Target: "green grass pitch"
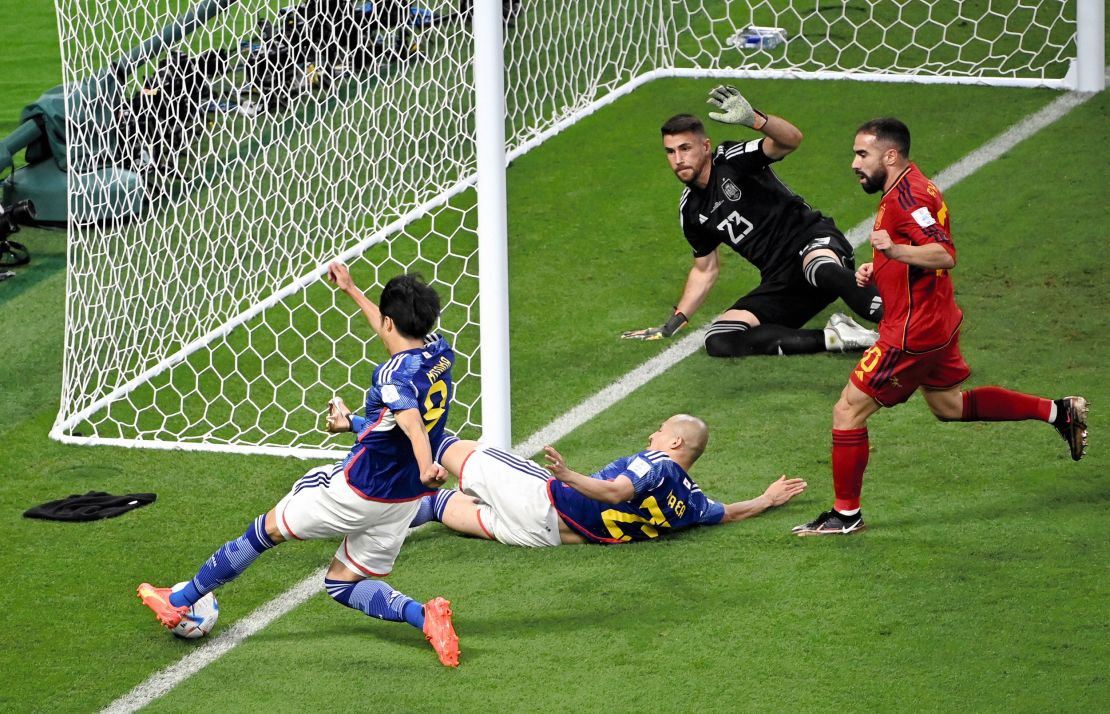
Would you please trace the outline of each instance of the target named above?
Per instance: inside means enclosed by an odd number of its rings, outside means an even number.
[[[711,447],[692,473],[709,495],[729,500],[752,497],[781,472],[809,478],[810,492],[754,520],[627,547],[574,547],[529,551],[458,538],[433,525],[411,536],[389,582],[419,600],[442,594],[453,601],[464,655],[459,670],[444,670],[416,631],[341,608],[321,592],[148,707],[154,712],[421,711],[797,711],[824,708],[866,711],[1104,711],[1110,696],[1110,542],[1105,531],[1110,498],[1105,442],[1110,271],[1105,193],[1110,97],[1104,92],[947,192],[960,261],[953,276],[966,317],[963,343],[976,385],[995,384],[1050,396],[1081,392],[1092,401],[1092,452],[1074,464],[1056,434],[1043,424],[936,424],[919,398],[874,417],[865,499],[870,531],[846,540],[795,539],[787,530],[829,505],[829,413],[854,359],[835,355],[720,361],[696,354],[588,422],[557,445],[581,471],[640,448],[657,423],[679,410],[699,414],[711,425]],[[20,233],[35,261],[0,286],[0,706],[4,712],[95,712],[198,647],[167,636],[133,595],[137,582],[186,580],[211,551],[273,505],[308,464],[289,459],[62,446],[47,439],[59,398],[65,285],[64,233],[28,230]],[[679,190],[658,147],[658,123],[675,111],[700,111],[709,82],[668,80],[646,86],[518,160],[509,171],[513,427],[519,441],[666,347],[617,341],[619,331],[659,322],[680,291],[690,259],[674,218]],[[852,131],[863,120],[889,112],[908,119],[920,167],[933,175],[1057,96],[1047,91],[808,82],[750,82],[744,86],[757,104],[793,120],[807,134],[802,149],[781,164],[780,176],[846,229],[869,216],[876,199],[859,191],[849,170]],[[0,10],[0,135],[13,130],[22,105],[59,80],[55,27],[49,4],[21,0]],[[220,590],[220,632],[329,561],[331,542],[289,544],[267,554],[240,579]],[[158,503],[106,522],[63,524],[23,519],[22,511],[39,502],[89,490],[158,493]],[[722,279],[694,323],[701,324],[757,282],[756,272],[731,253],[723,258]],[[712,130],[717,140],[744,134]]]

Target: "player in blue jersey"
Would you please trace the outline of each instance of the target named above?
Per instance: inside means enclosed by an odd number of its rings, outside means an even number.
[[[728,523],[754,516],[769,508],[781,505],[806,489],[805,480],[782,477],[772,483],[759,498],[724,505],[706,496],[688,472],[705,449],[709,433],[703,420],[687,415],[674,415],[648,438],[648,449],[617,459],[589,477],[571,470],[560,453],[550,446],[545,447],[547,468],[498,449],[448,437],[439,453],[440,462],[459,478],[459,491],[445,489],[426,497],[412,526],[434,519],[459,532],[512,545],[536,547],[584,543],[614,544],[651,539],[696,526]]]
[[[365,418],[353,415],[336,399],[329,406],[328,431],[351,430],[357,435],[354,447],[343,461],[310,470],[271,511],[255,519],[242,536],[221,546],[186,585],[176,592],[144,583],[138,587],[139,596],[167,629],[175,627],[192,604],[219,586],[236,578],[262,553],[284,541],[344,537],[324,578],[325,589],[338,602],[380,619],[406,622],[422,630],[445,666],[458,666],[459,649],[449,602],[439,596],[422,605],[374,578],[388,576],[423,497],[436,491],[447,475],[433,460],[433,450],[442,440],[452,394],[451,369],[455,355],[446,340],[429,334],[439,316],[440,304],[436,291],[414,275],[401,275],[390,280],[382,291],[379,308],[355,286],[344,264],[332,263],[327,277],[355,301],[391,356],[374,370],[373,382],[367,394]]]

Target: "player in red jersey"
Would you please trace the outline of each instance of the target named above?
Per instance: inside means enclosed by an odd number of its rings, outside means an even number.
[[[852,166],[865,193],[883,192],[870,241],[874,249],[874,262],[861,265],[855,274],[859,285],[876,285],[886,310],[879,326],[879,341],[860,358],[833,410],[832,461],[835,498],[832,509],[793,529],[795,535],[845,535],[864,529],[859,497],[869,451],[866,420],[881,407],[892,407],[907,400],[919,387],[931,411],[940,421],[1013,421],[1035,419],[1051,423],[1068,444],[1073,460],[1083,458],[1087,441],[1087,401],[1081,396],[1052,400],[991,386],[964,390],[959,386],[971,373],[959,349],[959,332],[963,314],[954,299],[950,270],[956,266],[956,250],[951,238],[949,210],[939,189],[909,160],[910,136],[907,126],[895,118],[880,118],[865,123],[856,133]]]

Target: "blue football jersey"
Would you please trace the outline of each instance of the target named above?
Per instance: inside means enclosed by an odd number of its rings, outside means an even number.
[[[453,391],[451,372],[455,357],[451,346],[439,335],[429,335],[424,347],[398,352],[374,370],[372,387],[367,392],[365,416],[351,415],[352,430],[357,434],[356,443],[343,463],[345,475],[350,485],[370,500],[396,502],[416,499],[435,490],[421,483],[419,469],[409,438],[397,424],[394,412],[410,409],[418,409],[427,429],[433,455],[443,438]]]
[[[630,501],[617,504],[602,503],[589,498],[555,479],[549,480],[548,489],[554,507],[567,525],[589,540],[604,543],[617,543],[652,539],[671,531],[676,531],[699,525],[718,524],[724,516],[724,506],[706,497],[684,469],[662,452],[647,450],[615,460],[590,477],[609,481],[623,475],[631,479],[636,493]]]

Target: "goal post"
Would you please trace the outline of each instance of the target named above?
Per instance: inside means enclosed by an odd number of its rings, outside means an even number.
[[[207,0],[197,10],[144,0],[56,0],[68,114],[67,167],[69,226],[65,348],[61,405],[51,436],[64,442],[326,458],[346,449],[320,429],[323,408],[334,394],[359,404],[383,352],[355,307],[324,280],[329,260],[346,261],[358,285],[373,295],[397,272],[421,271],[445,301],[439,328],[457,349],[452,430],[505,447],[511,439],[506,163],[645,83],[661,77],[844,79],[898,82],[983,84],[1095,91],[1104,87],[1103,6],[1095,0],[1008,0],[822,3],[799,0],[477,0],[473,1]],[[111,199],[123,174],[141,207],[123,221]],[[175,21],[192,32],[164,34]]]

